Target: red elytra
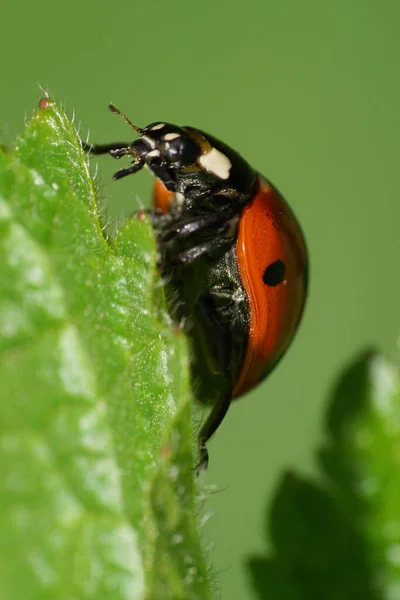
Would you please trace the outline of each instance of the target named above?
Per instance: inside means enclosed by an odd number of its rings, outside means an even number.
[[[288,347],[299,324],[305,303],[307,282],[304,281],[304,274],[307,268],[307,252],[304,238],[294,213],[279,192],[268,183],[264,178],[260,177],[260,187],[250,204],[244,208],[239,220],[236,253],[241,281],[249,299],[250,309],[250,323],[248,333],[248,344],[242,369],[233,389],[233,397],[238,398],[256,385],[271,371]],[[268,266],[282,260],[285,265],[283,285],[266,286],[263,280],[263,276]]]
[[[241,283],[248,297],[250,310],[247,347],[242,367],[233,389],[232,399],[238,398],[253,388],[272,370],[289,346],[300,322],[306,298],[307,284],[307,251],[304,236],[293,211],[277,189],[259,175],[259,188],[252,200],[243,210],[239,219],[236,246],[236,255]],[[153,205],[156,212],[167,213],[175,194],[167,190],[160,180],[156,178],[153,190]],[[268,266],[278,260],[285,262],[285,273],[283,285],[266,286],[263,280],[263,276]]]

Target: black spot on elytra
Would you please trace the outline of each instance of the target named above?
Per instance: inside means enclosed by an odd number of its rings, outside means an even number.
[[[284,279],[286,267],[284,261],[279,259],[269,265],[266,269],[263,276],[263,282],[267,285],[272,287],[277,285],[281,283]]]

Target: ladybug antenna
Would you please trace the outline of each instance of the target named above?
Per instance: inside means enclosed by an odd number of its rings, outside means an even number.
[[[133,124],[128,117],[119,110],[116,106],[111,103],[108,105],[108,109],[112,112],[121,116],[126,123],[137,132],[143,135],[144,131],[145,130]]]

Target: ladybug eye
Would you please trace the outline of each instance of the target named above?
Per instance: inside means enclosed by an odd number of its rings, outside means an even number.
[[[172,162],[180,162],[183,154],[184,148],[184,144],[182,139],[180,135],[176,133],[169,133],[164,136],[163,139],[166,148],[165,153]]]
[[[162,145],[163,143],[162,155],[170,164],[178,168],[186,166],[195,163],[200,151],[200,149],[196,141],[186,134],[181,134],[177,132],[170,132],[162,135]]]
[[[284,279],[286,268],[284,261],[279,259],[272,263],[266,268],[263,276],[263,280],[265,284],[272,287],[276,286],[281,283]]]

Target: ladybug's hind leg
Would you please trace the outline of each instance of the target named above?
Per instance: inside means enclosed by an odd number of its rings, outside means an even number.
[[[205,423],[202,427],[198,437],[199,451],[199,461],[196,467],[197,475],[202,470],[207,468],[209,459],[206,443],[216,431],[223,420],[229,408],[231,402],[232,396],[231,354],[231,336],[226,326],[216,317],[214,305],[212,299],[209,295],[205,295],[196,302],[195,311],[197,317],[203,328],[202,343],[205,355],[210,363],[210,368],[213,372],[220,373],[225,383],[221,388],[221,392],[214,405]]]
[[[199,461],[195,468],[198,476],[202,470],[207,468],[209,460],[209,456],[206,444],[222,422],[230,406],[232,398],[232,388],[231,388],[221,395],[217,402],[214,406],[206,422],[201,429],[198,440],[199,446]]]

